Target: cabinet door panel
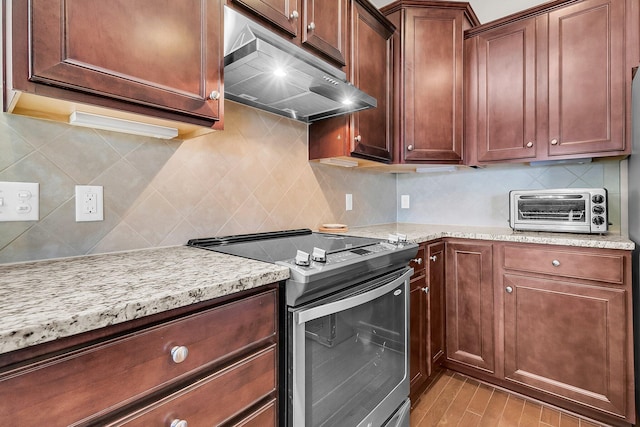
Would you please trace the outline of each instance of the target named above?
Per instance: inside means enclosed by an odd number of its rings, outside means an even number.
[[[589,0],[551,12],[549,18],[549,152],[551,156],[569,154],[592,153],[625,149],[625,80],[627,76],[624,65],[624,24],[625,2],[616,0]]]
[[[428,336],[427,301],[427,296],[424,291],[426,287],[425,276],[423,275],[416,278],[411,281],[410,298],[410,384],[412,397],[418,398],[423,387],[422,386],[428,375],[428,345],[427,340]]]
[[[626,412],[626,366],[628,362],[622,349],[626,349],[626,291],[565,282],[555,279],[537,279],[504,274],[504,287],[510,286],[513,291],[504,295],[505,325],[505,379],[584,403],[603,410],[624,416]]]
[[[285,32],[294,38],[298,36],[299,30],[299,18],[295,19],[293,16],[294,11],[300,13],[297,0],[229,0],[233,3],[241,5],[253,12]]]
[[[220,37],[222,18],[221,3],[202,0],[186,0],[178,2],[167,0],[138,0],[133,7],[130,1],[123,0],[105,1],[97,0],[31,0],[31,41],[32,56],[31,81],[63,87],[168,109],[204,118],[218,118],[222,100],[209,100],[208,95],[213,91],[222,92],[219,73]]]
[[[347,4],[347,0],[302,0],[303,4],[302,35],[302,45],[310,46],[330,57],[342,65],[346,64]]]
[[[352,44],[354,51],[352,57],[353,83],[368,94],[376,98],[377,102],[376,108],[354,113],[353,118],[354,139],[352,154],[389,162],[392,158],[392,81],[393,71],[392,40],[390,31],[373,17],[358,3],[354,1],[352,10],[353,24],[353,40]]]
[[[449,161],[461,161],[463,128],[462,117],[462,87],[463,83],[462,40],[463,13],[456,11],[420,9],[407,9],[405,21],[406,28],[405,33],[404,61],[405,85],[404,89],[405,117],[404,159],[408,161],[432,160]]]
[[[536,21],[532,18],[478,36],[478,68],[477,156],[479,162],[486,161],[535,158],[537,146],[536,133]]]
[[[432,373],[434,364],[436,364],[443,358],[445,349],[445,257],[444,242],[432,244],[427,247],[427,258],[425,261],[428,266],[428,284],[429,288],[428,309],[428,313],[430,333],[430,345],[429,352],[431,359],[429,375]]]
[[[492,264],[492,245],[479,243],[470,244],[449,242],[446,246],[446,332],[446,345],[447,359],[480,369],[493,374],[495,369],[494,341],[494,316]]]

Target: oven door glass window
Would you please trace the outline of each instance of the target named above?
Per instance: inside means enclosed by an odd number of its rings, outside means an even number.
[[[407,335],[408,275],[404,274],[401,278],[366,286],[354,295],[340,295],[329,302],[291,312],[293,351],[293,388],[289,398],[293,400],[293,426],[357,426],[361,424],[381,425],[407,398],[408,392],[407,359]]]

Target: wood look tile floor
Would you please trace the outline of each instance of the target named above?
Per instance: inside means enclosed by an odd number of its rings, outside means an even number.
[[[604,425],[566,413],[532,400],[528,400],[521,397],[490,386],[460,374],[449,371],[445,371],[423,395],[411,412],[411,427],[451,426],[472,427],[599,427]]]

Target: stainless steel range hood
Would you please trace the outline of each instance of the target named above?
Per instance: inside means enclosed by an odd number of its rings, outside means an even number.
[[[225,45],[224,70],[225,98],[307,123],[352,112],[377,107],[377,100],[347,82],[345,73],[253,22],[225,6]]]

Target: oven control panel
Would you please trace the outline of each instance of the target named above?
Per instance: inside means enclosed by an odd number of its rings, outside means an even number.
[[[285,262],[289,264],[293,264],[299,267],[320,267],[347,263],[351,261],[359,260],[370,255],[377,255],[392,252],[399,248],[403,248],[403,244],[395,244],[384,242],[353,248],[346,248],[342,250],[328,253],[324,250],[318,248],[314,248],[312,254],[298,250],[295,258]]]

